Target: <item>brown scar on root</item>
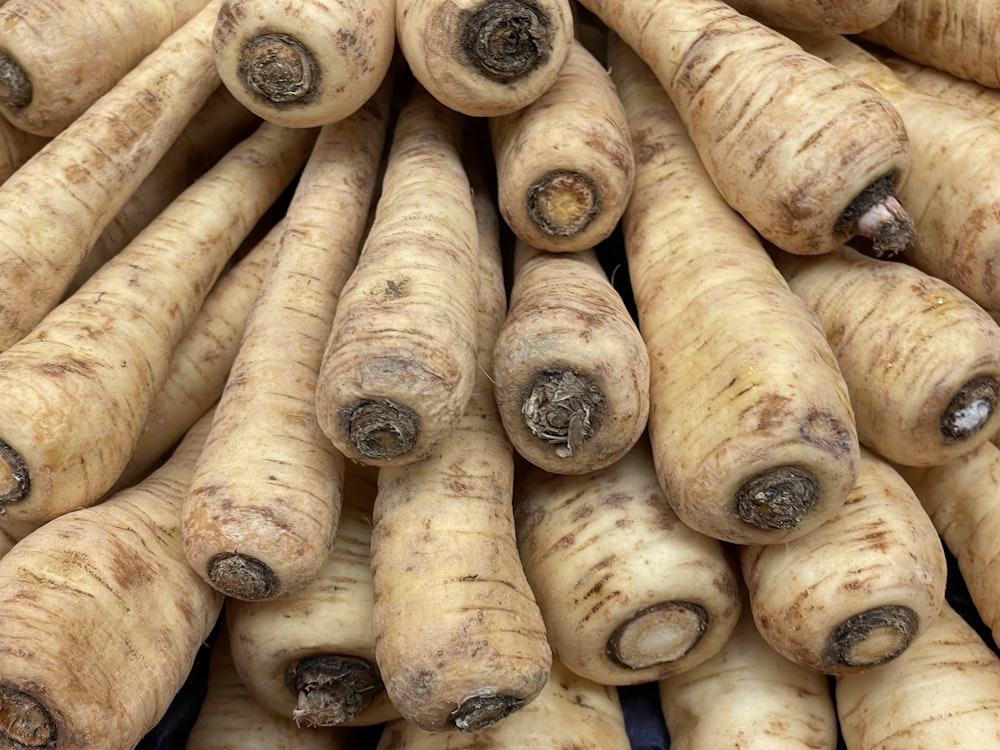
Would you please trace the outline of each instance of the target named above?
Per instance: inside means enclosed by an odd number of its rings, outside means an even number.
[[[547,62],[551,54],[552,18],[539,6],[529,0],[494,0],[478,4],[476,10],[467,13],[461,22],[460,45],[472,67],[488,78],[501,82],[510,82],[527,75]]]

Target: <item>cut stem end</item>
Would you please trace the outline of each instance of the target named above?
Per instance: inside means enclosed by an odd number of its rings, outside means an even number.
[[[278,590],[278,579],[271,568],[258,559],[236,553],[221,553],[212,558],[207,567],[207,577],[213,587],[231,597],[245,601],[256,601],[271,598]]]
[[[420,417],[414,410],[387,399],[364,399],[341,409],[342,427],[350,443],[361,456],[375,460],[386,460],[405,455],[416,446],[420,431]]]
[[[629,669],[640,669],[676,661],[684,656],[698,643],[708,626],[708,614],[702,606],[691,602],[679,602],[673,601],[656,604],[640,611],[613,632],[607,643],[606,653],[613,662]]]
[[[907,606],[886,605],[861,612],[846,619],[833,630],[828,638],[822,657],[825,665],[832,670],[838,667],[863,667],[874,666],[891,660],[903,652],[916,634],[919,623],[919,615]]]
[[[288,35],[279,33],[266,33],[248,39],[241,50],[237,68],[237,76],[248,91],[272,105],[281,106],[296,104],[306,104],[316,99],[319,91],[320,68],[314,55],[302,42]]]
[[[461,45],[472,67],[488,78],[501,82],[509,82],[527,75],[545,64],[551,54],[552,20],[539,5],[529,0],[496,0],[477,4],[477,9],[467,14],[462,26]]]
[[[949,403],[940,419],[940,430],[945,442],[950,444],[969,437],[979,432],[992,416],[995,410],[1000,391],[1000,385],[993,377],[983,376],[972,379],[963,385]]]
[[[758,474],[742,484],[736,495],[736,509],[740,520],[753,527],[768,530],[788,529],[797,527],[805,516],[817,505],[819,497],[818,483],[810,473],[794,467],[777,467]]]
[[[547,173],[528,189],[527,206],[530,217],[539,229],[548,235],[562,237],[573,237],[584,231],[601,209],[601,200],[596,185],[587,175],[572,170],[558,170]]]
[[[449,722],[460,731],[467,733],[477,732],[497,723],[518,709],[523,705],[523,699],[514,696],[506,695],[489,694],[469,697],[449,716]]]
[[[289,664],[285,672],[285,684],[297,697],[297,704],[292,713],[292,717],[298,726],[311,727],[338,726],[355,720],[371,705],[384,688],[377,668],[366,660],[352,656],[336,655],[321,655],[304,658]]]
[[[21,455],[6,442],[0,441],[0,516],[4,513],[7,504],[22,500],[29,494],[31,487],[31,477],[27,464]]]
[[[872,252],[876,257],[889,258],[899,255],[912,245],[917,235],[913,220],[904,208],[895,192],[895,187],[898,177],[894,172],[875,181],[857,196],[840,217],[834,230],[848,238],[856,235],[871,240]]]
[[[50,713],[38,700],[23,692],[7,686],[0,686],[0,737],[15,748],[32,749],[56,748],[58,737],[56,725]]]
[[[593,437],[603,414],[604,398],[602,390],[589,376],[571,369],[546,369],[538,372],[523,398],[521,411],[526,425],[533,435],[546,442],[556,446],[556,454],[562,458],[571,456]]]
[[[20,109],[29,105],[33,98],[33,89],[31,81],[27,73],[17,61],[6,52],[0,50],[0,102],[12,109]]]

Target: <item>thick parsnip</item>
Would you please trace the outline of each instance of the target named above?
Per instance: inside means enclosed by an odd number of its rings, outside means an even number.
[[[950,284],[911,265],[870,257],[847,246],[823,256],[803,257],[774,251],[774,259],[793,290],[817,313],[849,388],[859,440],[893,462],[911,466],[942,464],[972,450],[995,434],[1000,424],[1000,327],[981,306]]]
[[[867,669],[896,658],[926,631],[944,602],[947,574],[945,551],[933,524],[910,487],[886,460],[863,448],[860,473],[856,485],[843,507],[821,526],[785,544],[741,546],[738,553],[755,623],[764,639],[779,653],[804,667],[829,674],[843,674]]]
[[[811,31],[826,31],[839,34],[855,34],[882,23],[890,17],[901,0],[726,0],[728,5],[773,27]]]
[[[721,195],[765,237],[788,252],[807,255],[825,253],[859,234],[869,238],[878,254],[896,255],[913,241],[912,221],[894,193],[909,171],[910,147],[902,120],[887,100],[874,89],[803,50],[779,32],[743,14],[721,0],[582,0],[581,4],[599,16],[653,70],[676,107]]]
[[[533,247],[550,252],[565,252],[591,248],[606,239],[617,226],[630,195],[634,177],[634,154],[623,107],[608,72],[580,41],[574,41],[569,56],[552,86],[535,101],[510,114],[488,119],[497,175],[498,204],[501,215],[517,237]]]
[[[689,669],[714,655],[729,638],[740,611],[739,574],[730,555],[720,542],[691,529],[676,518],[658,482],[648,442],[644,439],[618,461],[605,469],[573,477],[558,476],[530,466],[522,469],[515,481],[515,519],[520,559],[544,618],[548,639],[557,658],[575,673],[606,685],[629,685],[652,681]]]
[[[350,459],[377,465],[410,462],[427,456],[437,441],[458,422],[472,393],[476,375],[476,219],[468,177],[460,157],[467,119],[438,102],[420,84],[414,84],[397,116],[375,214],[355,268],[343,288],[324,353],[315,394],[318,423],[334,445]]]
[[[491,370],[497,404],[507,434],[519,454],[537,466],[557,474],[579,474],[598,470],[615,462],[633,446],[645,430],[649,408],[649,359],[643,339],[620,295],[603,270],[594,249],[580,250],[570,254],[542,252],[518,240],[514,246],[513,277],[508,310],[493,350]]]
[[[705,535],[737,543],[787,540],[820,524],[844,502],[857,476],[859,448],[847,386],[815,314],[789,289],[750,226],[724,201],[708,177],[676,109],[648,66],[615,35],[609,50],[609,63],[625,105],[638,158],[635,187],[622,224],[628,268],[640,329],[650,356],[650,408],[648,427],[659,478],[678,517]]]

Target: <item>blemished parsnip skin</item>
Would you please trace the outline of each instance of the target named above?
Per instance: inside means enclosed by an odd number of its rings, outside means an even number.
[[[376,660],[389,697],[403,717],[426,731],[478,733],[503,721],[534,700],[547,682],[552,656],[542,617],[518,555],[513,514],[514,452],[498,414],[488,367],[492,347],[503,320],[506,298],[500,252],[499,217],[487,190],[475,191],[479,235],[478,376],[475,391],[460,422],[442,437],[428,458],[402,466],[380,466],[372,520],[371,565],[374,596],[373,615]]]
[[[895,467],[914,491],[948,549],[954,556],[960,573],[979,616],[992,632],[995,641],[1000,639],[1000,581],[995,573],[1000,557],[997,541],[1000,536],[1000,514],[996,509],[1000,500],[1000,448],[992,441],[987,441],[975,450],[959,458],[941,465],[925,467]]]
[[[744,600],[740,616],[729,638],[715,655],[690,669],[666,677],[658,682],[660,703],[672,750],[718,750],[722,748],[752,748],[756,750],[833,750],[837,747],[838,731],[836,712],[830,685],[826,676],[787,659],[772,648],[759,634],[748,606]]]
[[[248,315],[272,260],[281,227],[279,221],[236,263],[223,273],[206,296],[197,315],[171,352],[167,373],[151,404],[141,433],[137,439],[130,458],[111,491],[135,484],[165,455],[198,417],[220,398],[237,352]]]
[[[220,0],[211,0],[203,9],[121,79],[108,92],[46,144],[0,186],[0,351],[25,336],[60,300],[92,245],[219,84],[210,45],[211,30]]]
[[[720,194],[764,237],[788,252],[807,255],[825,253],[859,234],[869,239],[875,252],[889,256],[900,253],[913,239],[912,221],[894,193],[909,171],[910,147],[902,120],[885,98],[869,86],[804,51],[779,32],[739,12],[721,0],[582,0],[581,5],[598,15],[651,68],[671,98]]]
[[[603,269],[594,248],[568,253],[545,253],[516,240],[514,250],[514,271],[508,311],[492,352],[491,370],[498,409],[508,436],[519,454],[535,465],[557,474],[579,474],[602,469],[620,459],[638,440],[646,428],[649,408],[649,359],[643,339],[624,302]]]
[[[850,391],[859,440],[896,464],[919,466],[945,463],[975,449],[997,431],[1000,419],[997,401],[1000,396],[1000,326],[984,309],[954,286],[907,263],[874,258],[846,246],[823,256],[807,257],[773,252],[774,260],[794,291],[818,314]]]
[[[473,117],[493,117],[512,113],[534,101],[554,83],[569,54],[573,38],[573,5],[567,0],[395,0],[396,38],[400,51],[417,80],[437,99],[449,108]]]
[[[874,49],[873,52],[884,65],[900,78],[921,91],[953,104],[976,110],[989,117],[1000,120],[1000,89],[958,77],[945,71],[893,54],[886,54],[884,50]]]
[[[425,730],[403,719],[389,722],[383,730],[375,750],[509,750],[515,748],[571,748],[575,750],[629,750],[630,744],[621,702],[615,689],[579,676],[554,659],[546,686],[532,702],[501,722],[474,733],[436,732]]]
[[[932,0],[900,0],[892,15],[883,22],[861,33],[862,38],[883,46],[906,58],[994,88],[1000,87],[1000,68],[997,51],[1000,47],[1000,4],[978,0],[949,0],[946,6]]]
[[[1000,249],[1000,224],[993,219],[1000,210],[1000,180],[993,166],[1000,158],[1000,122],[988,116],[947,102],[904,82],[873,55],[841,35],[788,32],[790,36],[811,53],[823,58],[878,89],[893,105],[903,118],[912,148],[910,179],[899,189],[900,198],[913,217],[918,237],[905,251],[906,261],[957,287],[989,311],[1000,311],[1000,286],[994,264]]]
[[[226,604],[226,625],[235,666],[252,697],[267,711],[297,722],[301,726],[369,726],[400,717],[387,696],[375,660],[372,620],[373,596],[370,566],[371,506],[375,492],[375,482],[365,483],[352,468],[346,472],[344,502],[331,554],[316,578],[300,590],[272,600],[246,601],[231,599]]]
[[[317,381],[315,399],[319,426],[346,458],[374,465],[402,464],[426,457],[436,442],[460,420],[476,381],[477,238],[476,217],[468,178],[460,156],[467,118],[445,107],[418,84],[413,84],[396,118],[374,216],[354,270],[343,286]]]
[[[306,750],[349,750],[349,736],[340,728],[312,727],[300,727],[289,717],[283,717],[262,708],[249,692],[246,685],[235,669],[226,630],[222,627],[211,647],[208,671],[205,680],[205,693],[196,718],[186,738],[185,750]]]
[[[4,181],[46,144],[50,138],[29,133],[20,129],[4,118],[0,118],[0,184]]]
[[[395,19],[394,0],[345,0],[281,3],[274,0],[224,0],[213,34],[213,49],[221,80],[237,99],[263,119],[288,127],[314,127],[333,123],[352,114],[373,97],[391,67],[395,45]]]
[[[53,137],[65,128],[169,36],[211,2],[207,0],[120,0],[111,3],[98,0],[41,3],[30,0],[5,0],[0,6],[0,114],[21,129],[39,135]]]
[[[63,515],[32,532],[0,559],[0,594],[4,615],[0,622],[0,747],[130,750],[162,719],[190,671],[196,656],[219,618],[224,596],[205,584],[184,559],[180,536],[179,507],[210,420],[210,411],[189,431],[169,461],[142,482],[97,505]]]
[[[553,85],[534,102],[509,115],[490,118],[488,122],[497,173],[498,206],[502,216],[517,237],[533,247],[550,252],[568,252],[591,248],[606,239],[617,226],[630,196],[634,175],[634,154],[623,107],[608,72],[580,41],[574,41],[569,55]]]
[[[248,317],[238,349],[182,511],[185,553],[193,567],[228,597],[243,599],[274,598],[302,588],[317,575],[330,553],[342,501],[344,457],[331,443],[317,423],[314,397],[319,369],[342,287],[356,265],[375,191],[390,114],[391,82],[387,79],[373,97],[350,115],[322,127],[294,190],[270,266]]]
[[[545,621],[547,636],[557,658],[575,673],[605,685],[629,685],[653,681],[690,668],[713,656],[727,640],[740,613],[739,575],[733,558],[720,542],[691,529],[676,517],[659,485],[648,442],[644,438],[616,463],[604,469],[577,476],[560,476],[525,466],[516,477],[514,503],[518,547],[523,566]]]
[[[811,31],[827,31],[840,34],[854,34],[877,25],[888,19],[898,6],[899,0],[727,0],[728,5],[773,27]]]
[[[143,429],[152,402],[168,371],[172,351],[200,310],[206,296],[235,250],[289,183],[307,157],[315,131],[281,128],[265,122],[179,197],[125,249],[107,263],[78,290],[50,312],[29,335],[0,354],[0,381],[5,396],[0,402],[0,508],[17,520],[43,521],[98,500],[120,476]]]
[[[814,528],[839,507],[852,489],[858,470],[859,446],[847,387],[816,315],[789,289],[750,226],[723,200],[708,176],[675,109],[651,70],[616,36],[609,47],[609,63],[625,105],[638,158],[635,187],[622,224],[625,250],[640,329],[650,356],[650,406],[648,428],[659,478],[678,517],[705,535],[736,543],[764,543],[788,539]]]
[[[990,748],[1000,743],[1000,659],[953,607],[946,603],[926,632],[895,660],[875,668],[836,678],[835,695],[841,734],[848,750],[913,750],[917,748]]]
[[[737,550],[754,620],[763,638],[781,655],[807,668],[833,675],[864,670],[896,658],[925,633],[944,602],[947,568],[944,548],[930,518],[907,483],[887,461],[864,448],[856,487],[840,510],[813,531],[783,544],[742,546]]]

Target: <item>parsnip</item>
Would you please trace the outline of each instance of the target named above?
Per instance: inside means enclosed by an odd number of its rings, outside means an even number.
[[[886,54],[885,50],[875,49],[873,51],[883,64],[904,81],[922,91],[956,105],[968,107],[995,119],[1000,119],[1000,89],[957,77],[950,73],[928,65],[921,64],[907,58],[892,54]]]
[[[740,11],[762,21],[770,26],[811,31],[827,31],[840,34],[856,34],[886,21],[895,10],[901,0],[727,0],[727,4]]]

